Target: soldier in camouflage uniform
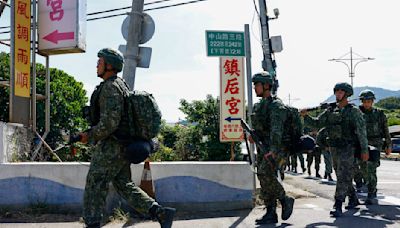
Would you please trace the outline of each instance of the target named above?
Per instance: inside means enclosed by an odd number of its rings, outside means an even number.
[[[297,173],[297,167],[298,165],[297,160],[301,161],[300,162],[301,168],[302,168],[302,172],[305,173],[307,169],[306,169],[304,160],[303,151],[295,151],[288,157],[290,157],[291,169],[292,172]]]
[[[315,170],[315,177],[317,178],[321,178],[320,174],[319,174],[321,159],[321,155],[322,151],[320,147],[317,145],[316,145],[313,150],[307,151],[307,167],[309,176],[311,176],[311,168],[313,161],[315,164],[314,163]],[[310,133],[310,136],[314,138],[316,137],[316,132],[314,131]]]
[[[124,111],[124,94],[120,87],[117,82],[122,79],[117,76],[117,72],[121,72],[123,65],[123,57],[119,52],[112,49],[107,48],[98,51],[97,75],[103,80],[93,93],[90,102],[90,117],[92,126],[88,132],[80,133],[81,143],[90,143],[94,145],[89,171],[87,177],[84,195],[83,216],[85,223],[87,227],[100,227],[107,194],[109,182],[111,182],[119,194],[132,206],[139,212],[148,214],[159,221],[162,227],[171,227],[175,209],[162,207],[131,181],[131,174],[130,163],[123,155],[124,146],[118,140],[114,134],[122,125],[127,124],[128,119],[127,115]],[[130,90],[127,86],[124,90]]]
[[[375,99],[375,95],[373,91],[369,90],[364,90],[358,95],[362,103],[360,110],[364,113],[364,117],[366,122],[367,133],[368,141],[369,145],[375,147],[379,152],[383,149],[385,149],[386,155],[390,155],[392,146],[391,139],[388,128],[387,121],[386,117],[383,111],[373,107],[372,106]],[[380,156],[369,156],[372,157],[376,157],[377,159],[373,161],[372,160],[365,162],[361,165],[363,175],[367,184],[368,190],[368,195],[365,204],[373,204],[375,200],[377,193],[377,179],[376,170],[380,165]],[[385,143],[383,143],[382,139],[385,139]],[[385,148],[382,146],[385,145]]]
[[[329,181],[333,181],[331,174],[332,174],[332,157],[327,144],[327,133],[326,128],[323,128],[318,131],[316,139],[317,146],[319,147],[322,152],[323,158],[324,156],[325,170],[324,179],[328,179]]]
[[[275,97],[271,96],[271,90],[273,86],[274,80],[267,71],[253,75],[252,81],[254,84],[254,90],[258,97],[262,97],[260,101],[254,105],[253,112],[251,116],[252,125],[258,135],[268,147],[268,151],[258,151],[257,162],[257,174],[261,187],[261,196],[267,208],[266,214],[260,219],[255,220],[257,224],[272,224],[278,222],[276,210],[277,200],[279,200],[282,206],[282,219],[287,220],[292,213],[294,201],[294,198],[287,196],[279,178],[279,173],[286,161],[288,154],[288,150],[283,143],[284,133],[284,126],[287,115],[287,111],[281,100]],[[276,164],[271,164],[269,156],[275,158]]]
[[[361,112],[358,108],[348,102],[348,98],[353,94],[353,87],[347,83],[337,83],[334,88],[334,93],[336,97],[337,107],[333,108],[329,108],[322,113],[316,118],[311,117],[307,115],[307,110],[302,110],[300,115],[304,116],[305,124],[318,128],[326,127],[328,138],[328,144],[330,148],[337,177],[334,208],[331,212],[332,217],[340,217],[342,214],[342,205],[346,197],[349,196],[349,205],[345,208],[350,209],[356,207],[359,203],[355,190],[352,184],[353,174],[353,170],[354,152],[356,145],[360,144],[361,150],[361,157],[364,161],[368,160],[368,146],[366,132],[365,121]]]

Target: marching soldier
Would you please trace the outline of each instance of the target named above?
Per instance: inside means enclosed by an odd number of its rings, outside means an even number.
[[[261,187],[261,196],[267,208],[266,213],[262,218],[256,220],[256,224],[273,224],[278,222],[276,210],[277,200],[279,200],[282,206],[282,212],[281,219],[286,220],[291,216],[294,203],[294,198],[287,196],[277,174],[283,168],[281,167],[287,160],[288,150],[282,142],[284,134],[284,125],[287,115],[285,107],[281,100],[272,96],[271,91],[274,81],[268,72],[262,72],[254,75],[252,78],[256,95],[261,98],[260,102],[255,104],[251,118],[252,124],[256,132],[268,147],[268,151],[258,151],[257,162],[257,174]],[[270,160],[270,156],[275,159],[277,168],[272,166]]]
[[[375,99],[375,95],[373,91],[369,90],[364,90],[358,95],[362,103],[360,110],[364,113],[364,117],[366,122],[367,135],[368,139],[368,144],[376,148],[375,154],[370,154],[370,159],[362,164],[362,169],[363,175],[366,179],[368,190],[368,195],[365,204],[373,204],[375,200],[377,193],[377,177],[376,170],[380,165],[380,150],[385,149],[386,155],[390,155],[392,146],[391,139],[388,128],[387,121],[386,117],[383,111],[376,108],[372,107]],[[381,140],[384,139],[385,143]],[[385,148],[382,146],[385,145]]]
[[[354,164],[353,166],[355,147],[361,145],[361,159],[364,161],[368,160],[368,146],[366,132],[365,121],[361,112],[357,107],[349,103],[348,99],[353,93],[353,87],[347,83],[337,83],[333,90],[337,103],[336,108],[330,107],[323,112],[317,117],[311,117],[307,115],[307,110],[302,110],[301,114],[304,118],[306,124],[318,128],[326,127],[328,138],[328,144],[330,148],[337,177],[334,208],[331,212],[332,217],[340,217],[342,214],[342,205],[346,197],[349,196],[349,202],[346,208],[349,209],[356,207],[359,203],[355,190],[352,184]]]

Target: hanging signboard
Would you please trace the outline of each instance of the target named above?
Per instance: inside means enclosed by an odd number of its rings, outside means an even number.
[[[30,61],[31,51],[30,47],[31,25],[31,9],[30,0],[18,0],[14,2],[14,22],[14,38],[15,42],[14,47],[14,62],[15,66],[14,77],[14,95],[17,96],[30,98]]]
[[[85,52],[86,46],[86,0],[38,0],[38,6],[39,10],[38,17],[38,34],[39,38],[38,42],[39,52],[46,55],[62,54],[67,53],[76,53]]]

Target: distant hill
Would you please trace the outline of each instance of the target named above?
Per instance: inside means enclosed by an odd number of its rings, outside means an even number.
[[[351,99],[356,98],[358,98],[359,93],[364,90],[367,89],[374,91],[376,98],[375,102],[377,102],[382,99],[389,97],[400,97],[400,90],[396,91],[385,89],[382,88],[365,86],[366,87],[355,87],[354,90],[354,94],[351,98]],[[335,101],[335,96],[333,95],[327,99],[323,102],[328,102]],[[360,103],[359,99],[355,99],[357,100],[352,101],[352,103],[359,105]]]

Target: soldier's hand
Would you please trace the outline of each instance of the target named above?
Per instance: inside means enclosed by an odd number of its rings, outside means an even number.
[[[88,143],[88,136],[87,132],[82,132],[84,133],[80,133],[81,139],[81,141],[80,142],[84,144]]]
[[[252,137],[251,136],[250,134],[248,137],[249,142],[251,143],[255,143]]]
[[[361,153],[361,160],[364,161],[368,161],[369,157],[369,153]]]
[[[300,111],[300,115],[303,117],[307,115],[308,113],[309,112],[305,109],[301,109]]]
[[[271,157],[274,159],[276,158],[276,154],[273,152],[271,151],[265,154],[264,155],[264,159],[268,161],[270,156]]]
[[[390,148],[386,148],[385,152],[386,154],[386,156],[388,156],[392,153],[392,149]]]

